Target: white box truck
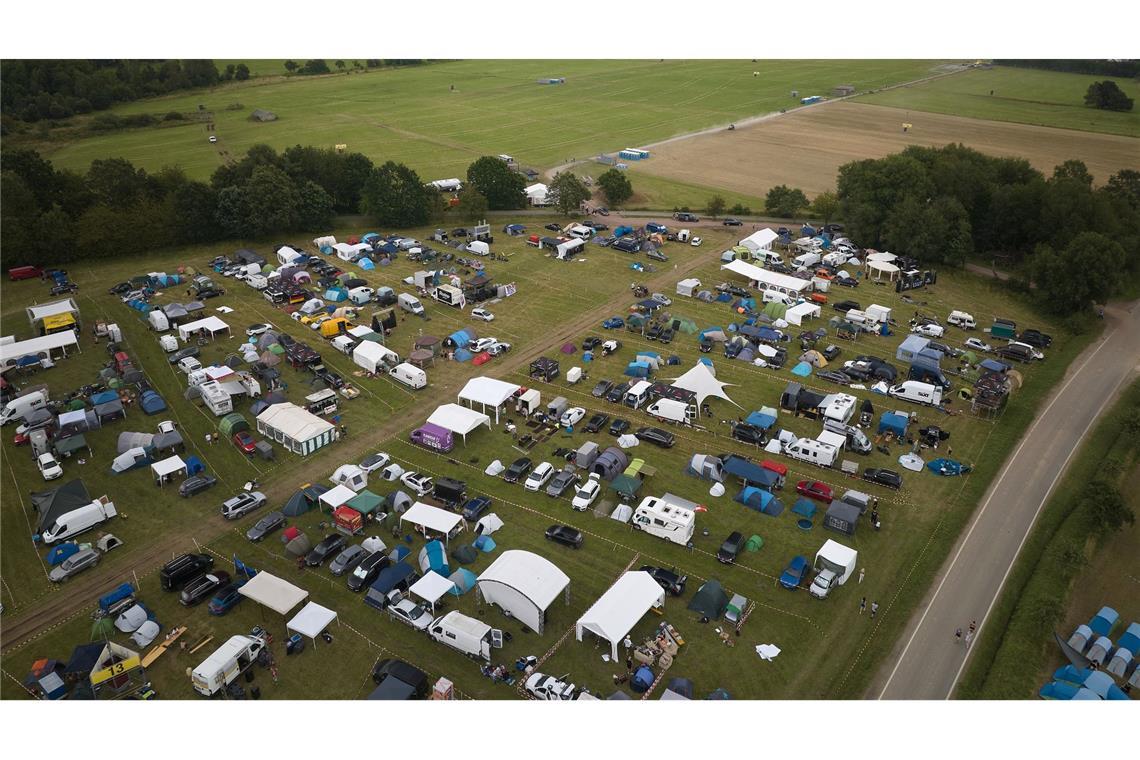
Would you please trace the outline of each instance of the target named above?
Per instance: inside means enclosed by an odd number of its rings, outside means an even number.
[[[433,298],[440,303],[457,308],[462,308],[465,304],[465,298],[462,290],[451,285],[438,285],[431,292]]]
[[[491,649],[502,649],[503,637],[502,632],[479,620],[465,615],[457,611],[452,611],[434,620],[428,630],[431,638],[453,648],[469,657],[483,660],[489,662],[491,658]]]
[[[49,544],[72,537],[92,528],[117,515],[114,504],[105,497],[59,516],[52,525],[40,533],[43,544]]]
[[[390,370],[389,374],[392,378],[405,385],[413,389],[420,389],[426,387],[427,383],[427,376],[424,370],[405,362],[398,365]]]
[[[265,639],[260,636],[235,635],[223,644],[190,673],[193,689],[204,696],[213,696],[223,690],[254,663],[262,649],[267,645]]]
[[[816,554],[814,566],[816,570],[816,574],[809,588],[809,592],[814,598],[821,599],[826,598],[832,589],[838,586],[844,585],[854,572],[857,562],[858,552],[829,538]]]
[[[401,309],[414,315],[423,316],[425,312],[423,305],[416,296],[402,292],[398,297],[397,302]]]

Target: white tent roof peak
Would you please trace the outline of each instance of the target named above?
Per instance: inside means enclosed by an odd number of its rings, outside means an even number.
[[[698,362],[695,366],[673,381],[671,386],[691,391],[697,395],[697,404],[702,405],[708,396],[716,396],[738,406],[727,394],[724,389],[728,384],[717,379],[712,368],[702,362]]]
[[[425,600],[430,605],[434,605],[442,597],[454,589],[454,583],[433,570],[427,573],[410,587],[409,591]]]

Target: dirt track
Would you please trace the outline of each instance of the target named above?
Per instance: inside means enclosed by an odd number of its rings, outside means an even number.
[[[1084,161],[1098,183],[1122,168],[1140,168],[1140,140],[1127,137],[918,112],[852,102],[842,102],[801,110],[731,131],[722,130],[660,145],[654,149],[652,158],[633,167],[634,176],[640,172],[705,186],[761,195],[774,185],[785,184],[803,189],[809,196],[834,188],[838,167],[852,160],[883,157],[911,145],[938,146],[958,142],[992,155],[1022,157],[1048,175],[1056,165],[1073,157]],[[900,126],[906,121],[914,126],[905,134]]]
[[[6,655],[14,648],[93,606],[98,596],[127,578],[132,571],[141,577],[156,570],[173,555],[187,551],[192,539],[207,544],[235,526],[215,513],[200,524],[194,535],[176,535],[150,546],[136,556],[130,567],[116,567],[109,571],[99,566],[63,586],[27,612],[0,622],[0,652]],[[496,375],[505,377],[551,348],[571,340],[613,314],[623,312],[630,299],[625,292],[554,328],[545,342],[511,353],[493,368]],[[358,460],[367,452],[409,427],[409,419],[397,414],[381,426],[361,435],[353,434],[341,443],[307,459],[304,466],[307,471],[330,473],[336,463]],[[651,290],[664,290],[691,271],[708,263],[706,257],[696,255],[675,269],[670,267],[641,280]],[[436,398],[451,398],[470,377],[481,374],[478,369],[468,366],[465,371],[457,372],[433,387]],[[294,491],[297,484],[295,479],[283,478],[261,489],[272,503],[281,503]],[[610,224],[622,222],[621,216],[613,215]]]

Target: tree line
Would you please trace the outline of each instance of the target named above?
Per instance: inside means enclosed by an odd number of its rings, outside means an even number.
[[[1125,78],[1132,78],[1140,76],[1140,61],[1134,60],[1061,59],[998,59],[993,62],[998,65],[1100,76],[1109,76]]]

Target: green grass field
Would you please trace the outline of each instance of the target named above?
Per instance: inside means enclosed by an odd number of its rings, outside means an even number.
[[[1140,136],[1140,110],[1113,112],[1084,107],[1084,96],[1090,84],[1108,78],[1039,70],[997,66],[990,69],[977,69],[953,76],[860,97],[859,102],[953,115],[1136,137]],[[1117,83],[1129,97],[1140,100],[1140,82],[1116,79]]]
[[[128,516],[107,526],[127,543],[106,558],[106,567],[133,568],[132,558],[159,536],[182,533],[188,551],[196,540],[216,554],[221,569],[232,555],[296,581],[342,616],[334,647],[318,647],[282,662],[282,683],[271,688],[259,674],[266,698],[354,698],[367,694],[367,669],[378,656],[400,656],[434,674],[447,674],[464,696],[510,698],[514,691],[483,678],[469,661],[375,612],[324,570],[299,572],[286,560],[276,539],[250,546],[240,534],[257,516],[240,520],[219,537],[202,534],[201,519],[252,475],[268,490],[285,493],[303,482],[324,482],[337,465],[379,448],[412,469],[465,479],[471,493],[487,493],[508,525],[494,537],[502,548],[532,549],[549,557],[572,577],[569,604],[552,606],[544,635],[527,633],[494,610],[479,609],[472,594],[449,601],[449,608],[481,616],[515,634],[496,661],[553,651],[547,672],[565,673],[603,695],[613,690],[611,676],[625,668],[605,663],[593,641],[561,640],[579,616],[627,566],[650,564],[679,568],[691,578],[685,597],[666,601],[665,617],[687,640],[670,674],[692,678],[701,696],[722,685],[739,698],[854,697],[906,618],[932,569],[910,575],[913,567],[935,562],[971,511],[976,499],[1020,433],[1020,424],[1083,340],[1037,316],[993,285],[972,276],[943,272],[937,287],[916,295],[930,311],[966,308],[984,324],[993,313],[1050,331],[1056,337],[1049,364],[1023,369],[1027,384],[996,423],[962,415],[947,416],[855,390],[881,410],[900,406],[951,431],[955,456],[979,465],[975,475],[958,480],[910,472],[898,494],[791,461],[789,480],[821,479],[840,489],[855,487],[879,496],[884,529],[843,539],[860,552],[866,581],[837,590],[825,603],[774,586],[782,567],[797,553],[811,558],[830,532],[798,529],[790,511],[774,519],[748,510],[726,497],[710,499],[707,484],[682,474],[692,452],[760,454],[730,438],[720,421],[775,402],[790,377],[787,367],[776,372],[710,355],[741,410],[717,401],[706,430],[679,430],[678,446],[666,451],[643,445],[631,452],[659,470],[642,488],[641,496],[672,492],[705,504],[692,551],[636,533],[605,516],[570,511],[567,500],[536,496],[482,473],[488,461],[519,456],[502,431],[479,431],[447,458],[413,447],[405,439],[434,405],[454,399],[429,388],[414,395],[384,379],[353,379],[365,394],[344,406],[350,435],[339,444],[304,460],[279,452],[276,463],[249,462],[228,443],[206,448],[203,440],[217,420],[180,397],[186,381],[167,366],[153,334],[105,288],[133,274],[201,263],[238,244],[168,252],[95,267],[73,266],[85,319],[108,318],[122,325],[127,349],[171,406],[171,413],[148,419],[138,412],[92,435],[93,455],[86,466],[67,460],[65,479],[81,475],[93,494],[108,493]],[[556,326],[567,317],[620,296],[637,276],[621,253],[591,248],[584,262],[554,262],[514,238],[495,244],[513,260],[490,266],[500,281],[517,282],[519,294],[491,307],[498,319],[479,331],[512,341],[516,351],[542,345],[567,368],[579,362],[557,353]],[[112,477],[106,472],[119,431],[150,429],[165,417],[179,421],[194,453],[224,481],[218,488],[187,501],[155,488],[145,470]],[[27,501],[6,498],[2,506],[5,615],[19,615],[50,592],[38,553],[26,537]],[[700,357],[692,338],[679,338],[668,348],[623,330],[621,351],[588,365],[590,379],[574,387],[562,381],[541,389],[545,399],[561,394],[585,408],[648,424],[649,416],[592,399],[588,391],[599,378],[617,379],[637,350],[679,355],[681,366],[662,370],[659,377],[673,377]],[[188,623],[193,641],[208,631],[222,638],[260,623],[271,626],[279,642],[283,627],[277,617],[248,605],[227,618],[210,618],[202,607],[187,611],[159,590],[152,571],[141,579],[143,597],[165,626]],[[758,603],[734,648],[721,643],[713,624],[701,625],[683,605],[708,577]],[[349,378],[349,362],[240,283],[226,282],[229,292],[208,306],[228,305],[236,311],[224,318],[236,328],[266,319],[319,347],[330,366]],[[84,609],[76,617],[5,656],[4,671],[18,680],[35,656],[64,657],[90,634]],[[54,396],[90,380],[106,355],[85,333],[82,353],[49,372],[17,381],[51,383]],[[734,232],[710,228],[704,248],[670,245],[664,250],[675,262],[701,258],[695,273],[708,287],[724,279],[716,257]],[[44,486],[28,455],[8,440],[1,447],[5,491],[23,495]],[[403,352],[420,330],[443,336],[470,321],[452,309],[428,304],[430,322],[402,321],[390,345]],[[164,697],[190,697],[183,670],[206,658],[207,652],[168,655],[150,675]],[[22,305],[42,296],[42,282],[4,283],[3,333],[28,335]],[[730,530],[763,536],[764,547],[727,569],[712,556]],[[501,374],[493,362],[481,368],[439,362],[427,371],[433,385],[480,373],[527,385],[525,372]],[[832,296],[890,305],[904,324],[913,309],[888,288],[868,285]],[[670,310],[706,326],[732,320],[726,306],[679,299]],[[543,542],[542,531],[556,521],[574,525],[588,534],[579,553]],[[556,462],[555,450],[610,437],[577,433],[540,442],[528,456]],[[844,358],[860,352],[891,356],[903,334],[886,339],[866,335],[857,345],[841,343]],[[371,283],[395,285],[418,266],[405,260],[362,276]],[[818,423],[781,414],[779,425],[802,435],[816,435]],[[309,513],[294,522],[314,538],[327,531],[321,514]],[[884,606],[875,624],[856,614],[862,594]],[[773,664],[759,661],[751,647],[770,641],[785,651]],[[905,447],[894,447],[890,456],[874,452],[858,464],[893,467]],[[400,433],[371,442],[369,429],[398,416]],[[304,397],[304,375],[283,369],[291,400]],[[649,614],[635,629],[635,639],[648,635],[661,619]],[[208,349],[209,359],[222,358],[237,338]],[[3,679],[3,697],[20,694],[12,679]],[[497,555],[481,556],[471,567],[477,574]],[[780,497],[788,508],[796,499],[791,484]],[[807,385],[826,393],[836,387],[810,380]],[[157,301],[185,298],[172,290]],[[267,241],[249,241],[264,252]],[[392,542],[386,526],[376,532]]]
[[[939,61],[536,61],[462,61],[339,76],[256,79],[210,90],[126,104],[117,113],[195,112],[201,104],[214,114],[218,144],[209,144],[204,124],[130,130],[61,143],[32,143],[59,167],[83,171],[94,159],[121,156],[151,171],[176,163],[194,178],[206,178],[224,160],[223,151],[236,158],[254,144],[265,143],[280,149],[296,144],[330,147],[342,143],[380,163],[389,159],[409,164],[426,180],[463,175],[468,164],[480,155],[508,153],[525,165],[542,169],[578,159],[798,105],[789,92],[827,95],[838,83],[850,83],[863,90],[924,77]],[[256,108],[274,111],[280,120],[264,124],[251,121],[248,114]],[[566,76],[564,85],[539,85],[537,78]],[[224,110],[236,102],[241,110]]]

